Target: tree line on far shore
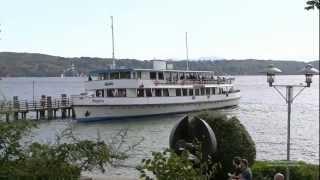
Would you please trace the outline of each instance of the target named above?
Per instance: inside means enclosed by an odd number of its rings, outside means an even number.
[[[77,74],[87,75],[90,71],[108,67],[112,64],[112,58],[84,57],[75,57],[71,58],[47,55],[43,54],[25,53],[4,52],[0,52],[0,77],[54,77],[59,76],[64,72],[71,68],[72,64],[74,64]],[[209,60],[191,60],[190,63],[191,70],[207,70],[214,71],[219,75],[225,74],[232,75],[261,75],[261,71],[269,64],[273,64],[283,70],[282,74],[289,75],[300,74],[299,70],[303,68],[307,63],[311,63],[314,66],[319,69],[319,61],[313,61],[308,62],[298,61],[265,60],[250,59],[240,60],[233,59],[231,60],[220,59],[222,60]],[[152,60],[122,59],[117,59],[117,63],[118,67],[137,68],[152,68]],[[168,62],[173,64],[175,69],[186,69],[186,60],[168,60]]]

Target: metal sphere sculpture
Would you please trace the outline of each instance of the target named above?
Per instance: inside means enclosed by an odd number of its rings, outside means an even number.
[[[191,154],[195,154],[197,144],[194,142],[200,143],[201,147],[202,159],[205,160],[210,156],[212,157],[217,150],[217,141],[214,133],[211,127],[203,120],[196,117],[190,119],[186,116],[180,120],[173,128],[171,132],[169,142],[171,150],[172,149],[178,154],[184,150],[188,150]]]

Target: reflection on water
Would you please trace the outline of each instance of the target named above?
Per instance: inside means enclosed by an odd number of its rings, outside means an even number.
[[[257,153],[257,159],[286,159],[287,105],[281,97],[273,88],[269,88],[266,81],[266,77],[262,76],[240,76],[236,78],[236,85],[241,91],[242,96],[239,107],[231,109],[219,110],[219,112],[238,117],[250,133],[256,143]],[[35,131],[35,139],[45,142],[53,140],[55,134],[70,125],[73,127],[75,133],[82,138],[96,138],[98,131],[104,140],[110,140],[111,136],[121,129],[128,129],[127,143],[134,143],[144,137],[143,141],[131,154],[131,156],[126,163],[129,167],[133,167],[144,157],[149,157],[152,151],[159,151],[168,147],[170,131],[173,126],[184,114],[146,118],[121,120],[81,124],[69,121],[60,121],[43,122],[39,125],[39,129]],[[302,160],[314,163],[318,163],[319,113],[319,81],[318,76],[316,76],[311,87],[306,89],[295,100],[292,107],[291,134],[291,160]],[[5,78],[0,83],[0,87],[6,96],[10,98],[16,94],[22,99],[31,99],[33,90],[36,96],[43,94],[54,96],[59,96],[63,93],[69,94],[78,94],[84,90],[83,84],[84,78]],[[304,81],[304,76],[278,76],[276,82],[283,84],[290,83],[294,83],[298,84]],[[112,170],[112,174],[133,174],[138,173],[132,168],[125,167]],[[35,89],[32,88],[32,81],[35,81]]]

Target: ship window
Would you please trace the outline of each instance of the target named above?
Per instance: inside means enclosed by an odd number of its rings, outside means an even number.
[[[161,89],[155,89],[155,96],[159,97],[162,96],[162,93]]]
[[[96,97],[104,97],[104,91],[101,89],[97,90],[96,91]]]
[[[195,89],[195,95],[198,96],[199,96],[199,89]]]
[[[107,97],[114,97],[115,95],[115,90],[113,89],[107,89]]]
[[[166,80],[169,81],[173,80],[172,79],[172,73],[170,72],[166,72],[164,75]]]
[[[163,72],[158,72],[158,79],[160,80],[164,80],[164,76]]]
[[[145,88],[146,94],[147,97],[152,97],[152,92],[150,88],[147,88],[146,90]]]
[[[132,79],[136,79],[137,77],[136,76],[136,72],[132,72]]]
[[[180,75],[180,80],[184,80],[185,78],[184,73],[179,73]]]
[[[193,89],[189,89],[189,96],[193,96]]]
[[[172,74],[173,81],[177,81],[178,79],[178,73],[175,72],[173,73]]]
[[[119,79],[119,72],[112,72],[110,75],[110,79]]]
[[[185,73],[185,79],[189,80],[188,79],[190,78],[190,74],[189,73]]]
[[[156,72],[150,72],[150,79],[155,80],[156,80]]]
[[[201,91],[201,95],[205,95],[205,88],[201,88],[200,91]]]
[[[103,80],[103,74],[99,74],[98,76],[98,80]]]
[[[176,96],[181,96],[181,89],[176,89]]]
[[[108,74],[106,72],[104,75],[103,73],[103,78],[104,80],[108,80]]]
[[[142,77],[141,72],[140,70],[138,73],[137,71],[137,78],[140,79],[141,79],[141,75]]]
[[[215,93],[215,88],[213,86],[212,91],[213,96]]]
[[[163,96],[169,96],[169,90],[167,89],[163,89]]]
[[[210,88],[206,88],[206,95],[210,95]]]
[[[187,89],[182,89],[183,96],[187,96],[188,95],[187,91],[188,93]]]
[[[118,93],[117,96],[120,97],[126,97],[126,89],[118,89]]]
[[[120,79],[130,79],[130,72],[120,72]]]
[[[144,97],[144,89],[137,89],[137,97]]]

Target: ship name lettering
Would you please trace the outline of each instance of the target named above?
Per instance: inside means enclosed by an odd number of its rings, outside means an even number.
[[[92,102],[99,103],[104,103],[104,100],[102,100],[92,99]]]
[[[111,86],[115,84],[112,82],[105,82],[106,83],[103,85],[107,86]]]

